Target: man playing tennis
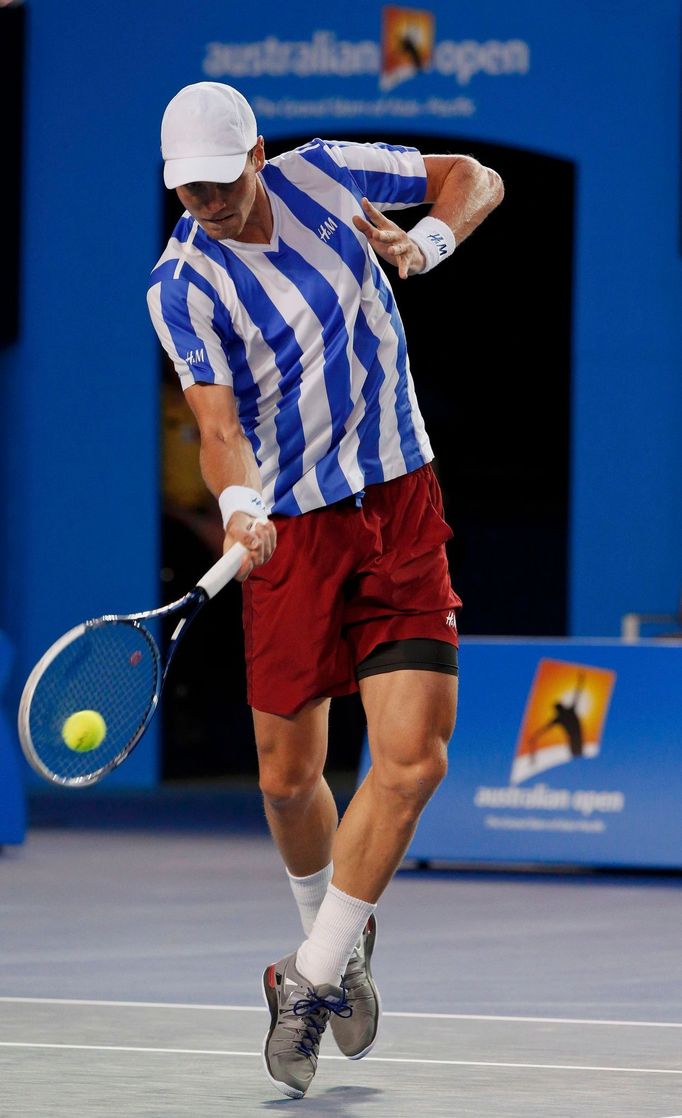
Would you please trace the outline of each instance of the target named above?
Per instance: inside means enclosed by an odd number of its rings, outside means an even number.
[[[376,1039],[381,1003],[369,968],[376,933],[375,906],[404,855],[422,810],[443,777],[457,707],[457,597],[450,585],[444,545],[451,533],[443,518],[439,487],[429,464],[433,455],[415,397],[400,316],[379,259],[397,268],[401,280],[428,271],[451,254],[503,198],[501,178],[468,156],[424,156],[412,148],[318,140],[268,161],[251,107],[235,89],[206,81],[182,89],[166,108],[162,125],[164,179],[186,208],[151,278],[148,302],[156,330],[177,371],[200,430],[202,475],[221,506],[227,547],[239,540],[249,549],[242,568],[248,696],[253,713],[266,817],[286,867],[306,937],[299,949],[266,969],[262,981],[272,1020],[264,1045],[265,1072],[283,1094],[301,1098],[315,1075],[321,1033],[329,1021],[340,1051],[353,1060],[368,1054]],[[367,718],[372,767],[340,822],[324,773],[330,698],[359,689]],[[382,211],[431,202],[431,214],[406,234]]]

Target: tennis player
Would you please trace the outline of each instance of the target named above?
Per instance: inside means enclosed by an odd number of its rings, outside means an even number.
[[[154,326],[179,375],[200,430],[202,475],[222,509],[226,548],[238,539],[249,549],[242,568],[248,697],[253,713],[265,812],[298,905],[305,935],[301,947],[265,969],[262,983],[272,1019],[263,1050],[266,1073],[284,1095],[302,1097],[315,1075],[321,1034],[329,1021],[340,1051],[353,1060],[368,1054],[377,1039],[381,1002],[369,967],[376,935],[375,905],[402,859],[423,808],[442,779],[457,708],[457,596],[451,588],[444,546],[450,536],[431,462],[433,454],[417,404],[401,322],[383,264],[395,267],[400,279],[422,275],[446,260],[503,198],[501,178],[469,156],[422,155],[414,148],[317,140],[268,161],[251,107],[238,91],[221,83],[203,82],[185,87],[170,101],[161,123],[165,183],[186,207],[151,278],[148,300]],[[330,698],[359,689],[367,718],[372,767],[340,822],[324,775]],[[384,211],[427,202],[430,214],[405,233]],[[425,327],[452,336],[450,323],[432,322]]]

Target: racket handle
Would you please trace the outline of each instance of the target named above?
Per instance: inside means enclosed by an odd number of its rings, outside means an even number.
[[[203,589],[210,600],[236,575],[247,552],[246,548],[241,543],[235,543],[206,573],[197,583],[197,586]]]

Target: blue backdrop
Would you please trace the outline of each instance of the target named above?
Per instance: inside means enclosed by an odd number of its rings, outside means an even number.
[[[15,747],[15,738],[14,727],[9,723],[4,711],[0,705],[0,848],[7,843],[19,843],[23,841],[25,829],[25,813],[18,753]],[[12,651],[6,637],[0,632],[0,699],[3,694],[12,658]]]
[[[401,77],[381,63],[382,5],[297,5],[294,25],[288,6],[267,2],[251,7],[211,0],[188,6],[176,0],[121,1],[113,6],[31,0],[29,24],[22,276],[22,334],[19,343],[0,354],[3,399],[0,475],[5,502],[1,540],[8,576],[3,580],[0,621],[17,649],[12,703],[32,662],[59,633],[87,615],[152,606],[158,593],[158,351],[144,303],[147,274],[158,256],[161,234],[159,123],[164,104],[182,84],[210,77],[233,82],[255,101],[261,130],[267,135],[395,131],[402,124],[412,132],[454,135],[524,147],[572,159],[578,168],[574,355],[570,597],[573,634],[616,634],[621,614],[633,608],[667,610],[678,596],[682,567],[682,412],[679,207],[680,4],[675,0],[646,5],[638,0],[561,0],[549,7],[539,0],[438,2],[426,9],[436,20],[431,70]]]

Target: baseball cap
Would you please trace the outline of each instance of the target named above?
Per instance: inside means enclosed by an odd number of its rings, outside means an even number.
[[[161,148],[164,161],[164,183],[171,188],[199,181],[226,183],[235,181],[245,168],[247,153],[255,146],[258,136],[254,113],[243,95],[231,86],[215,82],[199,82],[185,87],[176,94],[165,109],[161,127]]]

